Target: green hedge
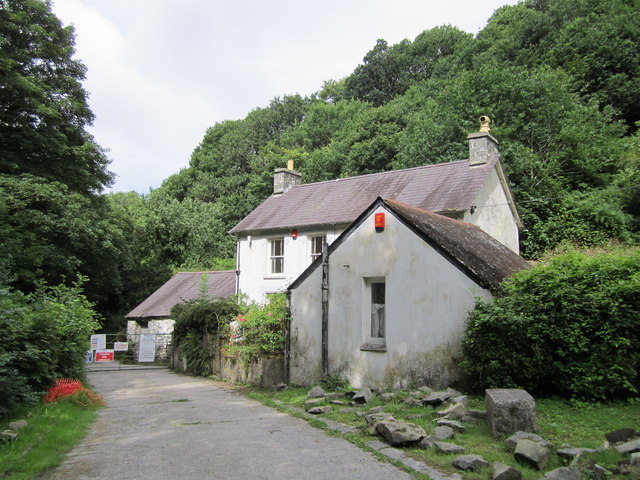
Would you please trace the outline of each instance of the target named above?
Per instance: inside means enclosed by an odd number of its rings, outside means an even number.
[[[527,271],[520,272],[505,284],[502,294],[492,303],[480,301],[470,315],[462,348],[464,357],[463,367],[475,388],[520,387],[537,394],[554,395],[577,399],[600,400],[638,396],[640,386],[640,250],[635,249],[630,251],[596,255],[575,252],[558,256]]]

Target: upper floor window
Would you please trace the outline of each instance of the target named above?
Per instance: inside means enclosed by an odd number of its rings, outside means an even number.
[[[310,237],[311,245],[311,260],[312,262],[322,254],[323,243],[326,243],[326,234],[321,236],[316,236]]]
[[[269,273],[273,275],[284,274],[284,238],[278,238],[276,239],[270,239],[270,255],[269,259],[270,263],[270,267]]]

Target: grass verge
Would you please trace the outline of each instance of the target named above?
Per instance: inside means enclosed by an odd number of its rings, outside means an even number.
[[[21,419],[26,419],[28,423],[27,427],[19,431],[19,436],[17,440],[0,444],[0,479],[25,480],[38,478],[41,474],[60,465],[67,451],[80,442],[84,437],[90,424],[95,420],[98,407],[90,405],[80,406],[71,399],[61,399],[56,402],[22,407],[0,421],[0,430],[9,429],[9,422]]]
[[[640,431],[640,402],[601,404],[572,404],[560,399],[537,399],[536,406],[539,434],[553,445],[553,451],[565,445],[597,449],[603,445],[606,433],[621,428],[630,427]],[[542,477],[541,472],[517,463],[505,444],[505,438],[493,439],[485,422],[466,424],[465,432],[456,434],[455,438],[449,441],[464,447],[466,452],[480,455],[491,464],[495,461],[511,465],[521,470],[524,480],[536,480]],[[376,397],[367,405],[359,406],[357,410],[364,412],[373,407],[383,406],[385,412],[392,414],[396,418],[418,424],[428,432],[436,426],[434,422],[436,408],[410,405],[403,403],[408,393],[399,391],[391,402],[385,402]],[[423,462],[444,473],[459,473],[466,480],[487,480],[492,478],[490,468],[480,472],[461,472],[451,465],[456,455],[445,455],[433,449],[404,448],[405,454]],[[266,404],[278,407],[277,400],[285,405],[303,408],[308,388],[289,388],[281,392],[253,389],[249,396]],[[364,427],[366,421],[353,410],[334,405],[334,410],[321,417],[355,427]],[[632,480],[629,476],[615,474],[618,463],[623,458],[614,451],[608,450],[594,455],[590,460],[614,472],[610,479],[621,478]],[[370,435],[362,428],[358,434],[342,435],[353,443],[362,446],[376,437]],[[484,399],[480,397],[469,397],[469,408],[484,409]],[[546,471],[566,466],[555,454]],[[288,413],[292,411],[279,407]]]

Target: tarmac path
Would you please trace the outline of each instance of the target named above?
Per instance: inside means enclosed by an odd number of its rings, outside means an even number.
[[[112,480],[213,479],[243,480],[280,479],[390,479],[412,479],[410,475],[389,464],[378,461],[374,456],[341,438],[329,436],[300,419],[279,412],[241,395],[225,384],[201,378],[185,376],[164,369],[160,370],[128,370],[88,373],[89,381],[104,398],[106,403],[84,441],[70,452],[61,466],[46,477],[55,480],[106,479]]]

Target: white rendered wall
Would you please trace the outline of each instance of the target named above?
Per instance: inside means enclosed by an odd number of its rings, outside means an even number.
[[[238,249],[237,260],[240,273],[239,284],[240,293],[246,296],[247,301],[264,302],[266,294],[284,291],[311,263],[311,237],[326,235],[329,245],[345,228],[333,228],[329,231],[320,231],[316,230],[306,231],[299,230],[297,239],[292,239],[291,230],[278,234],[247,237],[243,236],[238,238]],[[280,275],[273,275],[269,274],[270,260],[270,239],[284,238],[284,272]]]
[[[476,208],[472,215],[469,210],[466,211],[462,220],[478,226],[484,231],[495,238],[517,254],[519,254],[519,231],[511,209],[508,204],[506,194],[496,170],[497,165],[490,174],[475,200]]]
[[[380,207],[386,214],[386,229],[380,233],[375,233],[373,214],[348,237],[332,254],[329,261],[329,373],[347,378],[353,386],[375,386],[381,388],[394,388],[406,386],[410,383],[446,386],[456,379],[460,344],[468,312],[474,307],[476,297],[491,298],[490,292],[482,288],[406,227],[384,208]],[[291,382],[295,384],[310,384],[318,381],[321,371],[321,335],[320,268],[292,292]],[[366,351],[360,348],[365,342],[369,299],[364,297],[365,290],[363,278],[384,276],[386,284],[386,352]]]

